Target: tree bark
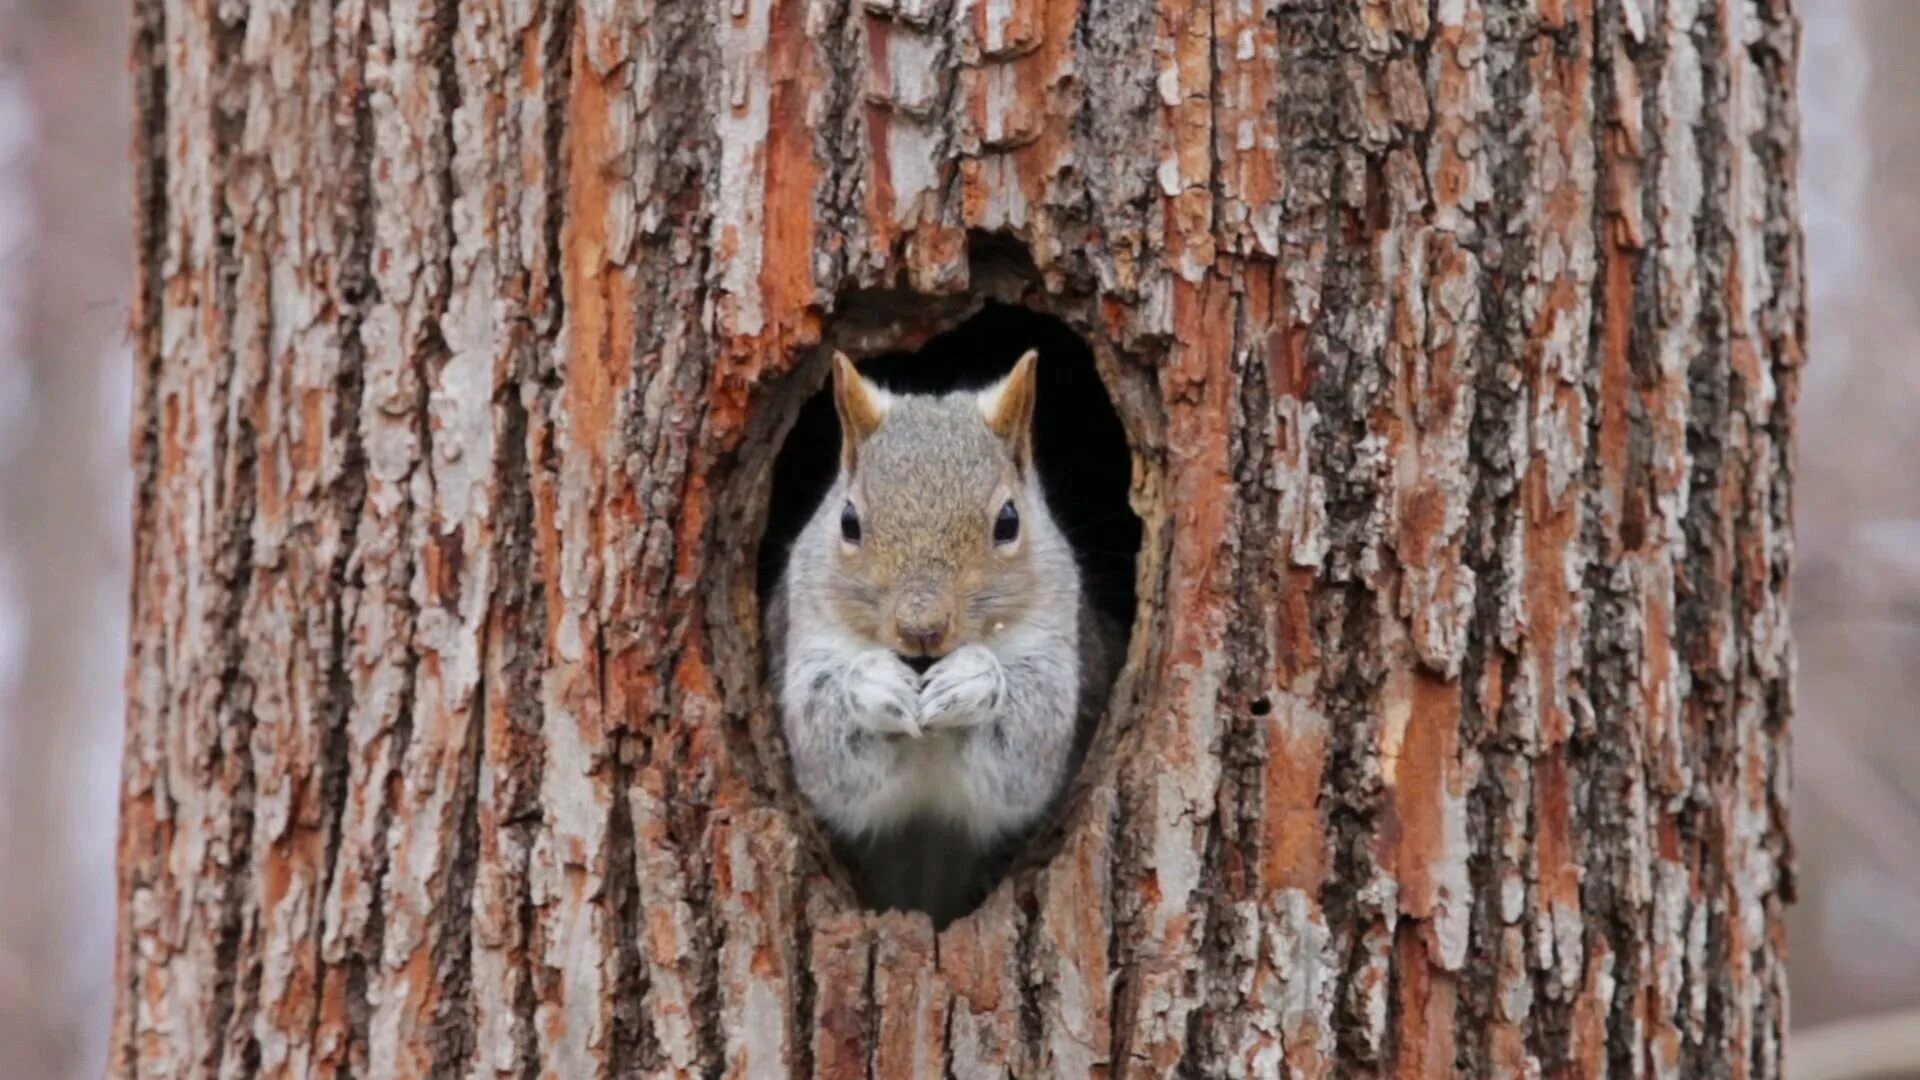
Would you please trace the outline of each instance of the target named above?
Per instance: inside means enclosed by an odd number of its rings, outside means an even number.
[[[119,1075],[978,1076],[1779,1075],[1784,1009],[1791,433],[1803,324],[1795,203],[1794,20],[1787,0],[1245,0],[728,0],[726,4],[543,0],[138,0],[140,275],[136,543],[113,1071]],[[1109,720],[1050,853],[937,938],[923,917],[858,911],[793,793],[762,678],[753,564],[775,449],[834,346],[858,354],[925,341],[993,296],[1051,312],[1087,337],[1134,446],[1140,612]]]

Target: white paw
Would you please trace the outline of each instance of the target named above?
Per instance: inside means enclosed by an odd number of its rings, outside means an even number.
[[[1005,689],[1005,673],[997,657],[985,646],[967,645],[947,655],[929,669],[919,693],[920,724],[927,729],[969,727],[988,721],[999,708]]]
[[[920,711],[920,677],[890,650],[874,649],[861,653],[850,664],[847,689],[854,721],[865,729],[876,734],[917,737],[921,734]]]

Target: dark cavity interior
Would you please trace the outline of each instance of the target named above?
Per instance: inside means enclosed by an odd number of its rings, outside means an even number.
[[[1035,409],[1035,457],[1049,509],[1074,546],[1089,597],[1130,630],[1135,607],[1135,566],[1143,526],[1130,507],[1131,457],[1123,426],[1100,379],[1088,344],[1062,321],[1021,307],[992,302],[959,326],[930,340],[922,349],[855,358],[864,374],[891,392],[936,393],[985,387],[1008,372],[1026,348],[1039,349],[1038,394]],[[757,586],[764,600],[784,568],[788,547],[831,484],[838,466],[839,430],[828,388],[806,402],[775,463],[767,526],[760,549]]]

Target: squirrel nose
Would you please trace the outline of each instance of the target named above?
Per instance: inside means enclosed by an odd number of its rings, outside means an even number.
[[[938,655],[950,629],[948,619],[941,620],[909,624],[903,623],[896,626],[896,633],[906,651],[921,655]]]

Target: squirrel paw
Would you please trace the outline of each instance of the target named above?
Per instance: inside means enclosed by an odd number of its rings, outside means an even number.
[[[979,645],[967,645],[956,650],[932,666],[926,674],[918,702],[922,726],[928,729],[970,727],[987,721],[997,712],[1005,687],[1005,673],[998,659],[989,648]]]
[[[861,654],[852,661],[847,682],[847,692],[851,707],[850,714],[862,728],[879,735],[917,737],[921,734],[919,676],[890,650],[874,649]]]

